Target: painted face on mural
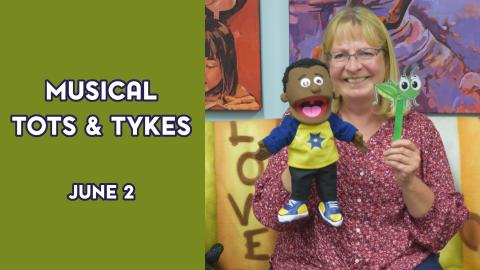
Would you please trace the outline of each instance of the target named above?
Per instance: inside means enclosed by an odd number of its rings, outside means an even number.
[[[222,71],[219,60],[205,57],[205,62],[204,83],[204,92],[207,92],[212,89],[219,84],[222,80]]]
[[[218,20],[219,14],[220,12],[230,10],[234,7],[237,1],[235,0],[205,0],[205,5],[208,9],[214,13],[214,18]]]
[[[308,68],[302,67],[298,67],[291,69],[288,75],[288,81],[286,85],[286,91],[281,96],[282,101],[289,102],[293,117],[299,121],[306,124],[318,124],[328,120],[331,112],[331,103],[333,96],[332,86],[327,69],[320,65],[316,65]]]

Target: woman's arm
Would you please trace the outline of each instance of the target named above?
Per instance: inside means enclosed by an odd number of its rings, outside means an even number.
[[[408,211],[413,218],[421,218],[432,208],[435,196],[433,192],[421,179],[416,176],[421,164],[420,151],[414,143],[409,140],[402,139],[393,142],[391,147],[384,152],[384,162],[392,167],[395,172],[397,182],[402,192],[403,198]]]
[[[291,193],[291,175],[289,170],[284,170],[284,171],[281,176],[282,184],[284,189]]]
[[[453,178],[441,137],[431,121],[424,116],[413,112],[406,123],[404,133],[405,138],[410,138],[414,143],[416,150],[410,146],[404,146],[412,148],[403,151],[415,151],[415,155],[408,155],[415,160],[402,163],[417,164],[419,167],[404,165],[397,169],[397,179],[403,194],[403,198],[407,209],[404,216],[404,221],[412,236],[415,241],[429,250],[436,251],[441,250],[461,227],[468,217],[468,211],[464,204],[463,195],[455,190]],[[409,178],[408,171],[416,171],[415,177]],[[397,143],[403,145],[405,141]]]
[[[401,186],[401,189],[404,201],[408,211],[411,216],[418,219],[424,217],[432,207],[434,202],[435,196],[432,190],[421,180],[418,177],[414,176],[412,180],[407,184]]]

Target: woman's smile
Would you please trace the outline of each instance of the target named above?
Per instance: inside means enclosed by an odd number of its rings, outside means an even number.
[[[350,77],[344,78],[344,81],[351,84],[357,84],[363,82],[371,77],[369,76],[364,76],[360,77]]]

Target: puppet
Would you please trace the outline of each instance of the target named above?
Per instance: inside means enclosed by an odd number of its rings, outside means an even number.
[[[392,105],[395,109],[395,116],[393,140],[395,141],[401,138],[403,123],[403,118],[404,110],[409,109],[412,105],[418,106],[416,99],[420,92],[421,84],[420,78],[415,73],[419,68],[416,66],[412,68],[409,78],[406,74],[407,68],[405,68],[398,84],[390,80],[387,82],[375,85],[374,104],[378,104],[378,94],[392,101]]]
[[[264,160],[288,145],[288,164],[292,179],[292,188],[291,199],[278,212],[278,219],[282,224],[307,217],[309,213],[305,203],[310,193],[311,181],[315,177],[317,190],[320,197],[318,208],[319,213],[326,222],[336,227],[342,225],[343,219],[337,199],[336,184],[336,163],[339,158],[334,138],[349,142],[353,142],[358,149],[365,153],[367,149],[362,136],[354,126],[342,120],[336,114],[331,112],[331,103],[334,94],[327,65],[319,60],[311,59],[302,59],[288,66],[283,77],[283,92],[281,96],[281,101],[290,103],[290,111],[284,118],[280,126],[272,130],[270,134],[258,143],[259,147],[255,155],[257,159]]]

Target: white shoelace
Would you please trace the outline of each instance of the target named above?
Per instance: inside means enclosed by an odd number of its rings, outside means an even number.
[[[297,200],[290,199],[287,204],[288,204],[288,205],[293,207],[297,202],[301,202],[299,201],[295,201]]]
[[[330,208],[339,208],[338,203],[337,201],[330,201],[328,202],[327,203]]]

